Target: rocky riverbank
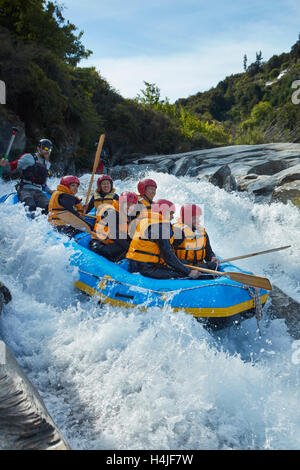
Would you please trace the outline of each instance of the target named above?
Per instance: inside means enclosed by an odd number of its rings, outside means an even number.
[[[133,172],[142,173],[153,170],[178,176],[189,176],[200,180],[204,178],[216,185],[228,191],[246,192],[254,196],[256,200],[263,200],[267,202],[278,201],[285,203],[290,201],[300,208],[300,144],[294,143],[276,143],[272,144],[230,146],[171,155],[153,155],[137,158],[133,156],[125,166],[116,165],[110,171],[113,178],[124,178],[130,176]]]

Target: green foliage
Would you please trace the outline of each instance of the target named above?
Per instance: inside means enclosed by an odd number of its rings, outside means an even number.
[[[72,24],[63,17],[63,7],[54,1],[38,0],[0,0],[0,78],[6,82],[8,90],[4,116],[12,115],[24,123],[29,141],[33,146],[37,139],[46,136],[54,141],[56,150],[53,156],[64,157],[66,153],[74,159],[78,168],[89,168],[95,152],[95,145],[101,133],[106,134],[105,144],[110,156],[119,151],[125,153],[140,153],[149,154],[174,153],[229,144],[254,144],[271,141],[294,141],[300,138],[300,107],[291,103],[292,83],[300,78],[300,37],[289,53],[274,56],[264,63],[261,50],[256,53],[256,60],[247,67],[247,55],[244,56],[244,72],[226,77],[216,87],[171,104],[167,98],[161,99],[159,87],[145,80],[145,87],[135,100],[124,99],[93,67],[83,69],[77,65],[82,58],[88,57],[90,53],[81,43],[82,33]],[[281,70],[287,70],[286,74],[278,80],[278,76]],[[271,86],[265,86],[268,80],[275,81]]]
[[[230,141],[230,137],[222,124],[218,124],[214,121],[210,123],[206,120],[199,119],[196,115],[190,112],[182,105],[170,104],[169,99],[163,100],[160,99],[160,89],[154,84],[145,81],[146,90],[141,90],[142,94],[137,96],[136,101],[144,106],[157,112],[169,118],[173,125],[178,128],[185,142],[190,142],[191,146],[199,142],[202,138],[206,143],[210,143],[216,145],[227,145]],[[216,105],[217,100],[213,101]]]
[[[300,37],[289,53],[284,53],[272,56],[267,62],[263,62],[261,50],[256,55],[256,60],[247,68],[246,72],[229,76],[219,83],[216,87],[185,99],[178,100],[176,105],[181,105],[189,112],[196,115],[203,120],[204,118],[218,121],[225,126],[230,136],[229,142],[237,144],[250,144],[267,142],[296,141],[300,136],[300,106],[292,103],[291,99],[293,91],[292,86],[293,81],[300,79]],[[279,78],[278,77],[283,70],[287,73]],[[272,85],[265,85],[269,81],[273,81]]]
[[[154,84],[144,81],[145,86],[146,86],[145,90],[141,90],[142,94],[142,95],[137,94],[137,101],[142,104],[145,105],[149,105],[147,106],[153,107],[158,104],[163,102],[160,101],[160,89]]]
[[[235,139],[234,144],[239,145],[255,145],[263,143],[265,141],[263,132],[258,129],[248,129],[243,133],[241,134]]]
[[[38,44],[50,50],[59,57],[66,60],[70,65],[75,65],[83,58],[87,58],[92,52],[85,49],[80,40],[82,36],[83,32],[75,33],[77,29],[75,25],[65,20],[62,13],[63,7],[59,6],[56,2],[41,0],[0,0],[0,25],[6,28],[20,39],[29,42]]]
[[[275,80],[278,76],[280,74],[280,70],[279,68],[275,68],[271,70],[268,77],[270,81],[271,80]]]
[[[272,106],[267,102],[261,101],[252,108],[251,113],[251,118],[255,124],[259,124],[268,119],[272,116]]]

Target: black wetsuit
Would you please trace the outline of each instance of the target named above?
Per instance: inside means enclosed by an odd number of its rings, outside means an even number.
[[[115,243],[102,243],[102,241],[98,239],[92,239],[89,244],[90,249],[100,255],[103,256],[111,261],[118,261],[125,258],[127,251],[128,251],[131,240],[128,234],[121,234],[119,227],[119,213],[112,208],[108,208],[102,215],[102,219],[106,222],[109,227],[114,227],[115,232],[112,239],[110,236],[110,239]]]
[[[167,264],[167,267],[157,263],[135,261],[131,259],[129,264],[131,272],[139,272],[143,275],[148,277],[160,279],[179,278],[187,278],[190,272],[190,269],[185,267],[172,251],[172,247],[170,243],[170,239],[173,234],[173,230],[171,224],[165,223],[159,223],[148,226],[146,237],[151,240],[157,243],[159,247],[161,256]]]

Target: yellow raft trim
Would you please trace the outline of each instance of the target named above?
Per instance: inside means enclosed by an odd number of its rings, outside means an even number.
[[[172,309],[176,312],[179,311],[183,311],[188,314],[191,314],[196,317],[212,317],[217,318],[226,317],[230,317],[243,312],[250,310],[254,308],[254,299],[249,300],[229,307],[221,308],[195,308],[189,307],[185,308],[175,307]],[[114,306],[129,308],[133,308],[137,307],[147,311],[147,307],[143,307],[138,304],[131,303],[128,302],[111,298],[105,295],[81,281],[76,281],[75,285],[78,289],[91,296],[95,296],[104,303],[108,303]],[[268,293],[261,296],[261,301],[263,305],[266,302],[268,297]]]
[[[187,308],[182,308],[174,307],[173,310],[177,312],[178,311],[183,310],[187,313],[191,314],[196,317],[210,317],[217,318],[226,317],[230,317],[243,312],[250,310],[254,308],[254,300],[250,298],[250,300],[231,306],[223,308],[191,308],[193,307]],[[268,294],[261,295],[261,301],[263,305],[264,305],[268,298]]]

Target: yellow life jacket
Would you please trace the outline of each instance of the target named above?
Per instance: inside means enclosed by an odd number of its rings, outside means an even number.
[[[51,224],[58,226],[62,226],[66,224],[57,217],[57,213],[61,211],[65,211],[65,208],[59,204],[58,199],[61,194],[68,194],[76,198],[69,188],[63,185],[58,185],[56,190],[52,193],[49,203],[48,210],[49,211],[48,220]],[[74,205],[74,209],[81,215],[83,214],[83,209],[81,201]]]
[[[207,240],[205,228],[201,227],[200,231],[197,231],[197,234],[187,225],[183,223],[181,219],[178,219],[174,226],[175,227],[182,230],[185,236],[183,242],[176,247],[174,251],[176,255],[179,260],[188,264],[197,264],[201,263],[205,259],[206,251],[206,242]]]
[[[147,210],[150,210],[151,209],[151,205],[155,202],[154,201],[150,202],[147,198],[144,198],[146,197],[139,194],[137,194],[138,200],[138,202],[139,204],[143,204]]]
[[[103,196],[96,190],[95,191],[93,195],[94,197],[94,206],[97,213],[98,208],[102,206],[104,204],[109,204],[113,205],[114,202],[118,202],[117,201],[115,197],[116,195],[115,193],[115,189],[113,188],[110,193],[107,194]]]
[[[103,244],[112,244],[116,242],[113,235],[115,227],[112,226],[112,218],[110,218],[110,225],[107,220],[105,220],[104,214],[108,209],[115,212],[115,224],[119,223],[118,231],[125,233],[127,237],[128,229],[128,217],[126,216],[121,217],[119,209],[119,202],[114,199],[113,204],[108,203],[101,205],[98,210],[96,222],[94,228],[94,233],[92,236],[92,238],[100,240]]]
[[[159,246],[157,242],[153,241],[147,237],[148,230],[149,226],[161,223],[166,223],[170,224],[169,220],[163,218],[161,214],[155,213],[150,211],[146,217],[143,217],[137,227],[136,231],[130,244],[129,249],[126,255],[126,258],[132,260],[142,262],[148,262],[157,264],[166,265],[164,260],[161,255]],[[170,239],[170,242],[172,245],[174,236],[173,234]]]

